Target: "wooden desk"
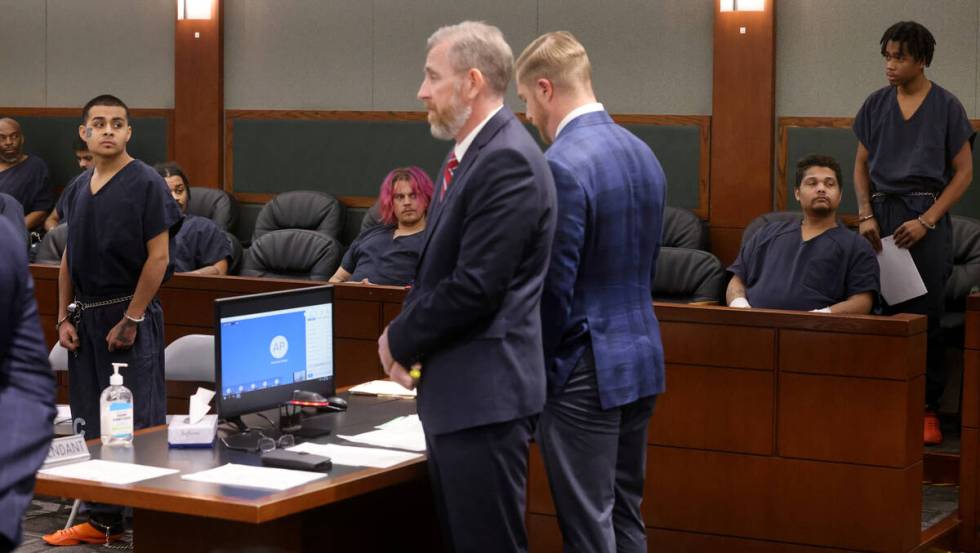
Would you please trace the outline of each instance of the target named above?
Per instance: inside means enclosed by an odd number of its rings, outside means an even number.
[[[134,507],[134,541],[137,552],[156,551],[191,553],[198,551],[238,551],[248,546],[279,547],[274,551],[391,551],[404,548],[406,536],[425,550],[439,547],[424,457],[386,470],[335,465],[328,478],[281,492],[185,481],[177,474],[123,486],[37,475],[36,494],[69,497]],[[229,462],[254,465],[260,464],[257,454],[229,450],[217,441],[215,449],[168,449],[165,426],[138,431],[132,448],[103,447],[96,439],[89,443],[93,458],[137,463],[178,469],[185,475]],[[329,414],[337,430],[325,441],[338,442],[335,433],[362,433],[391,418],[415,412],[415,401],[352,396],[348,413]]]

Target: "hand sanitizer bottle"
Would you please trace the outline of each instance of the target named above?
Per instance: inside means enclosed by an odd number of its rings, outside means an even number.
[[[128,446],[132,444],[134,420],[133,399],[132,391],[123,386],[123,378],[118,369],[129,366],[125,363],[112,363],[114,372],[110,377],[110,385],[102,392],[100,400],[101,441],[105,445],[117,445]]]

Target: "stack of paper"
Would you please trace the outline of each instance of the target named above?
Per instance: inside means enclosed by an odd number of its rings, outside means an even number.
[[[244,465],[228,463],[220,467],[182,476],[186,480],[225,485],[276,490],[280,491],[305,484],[328,476],[323,473],[269,467]]]
[[[334,444],[319,444],[307,442],[288,449],[303,452],[330,457],[334,465],[363,466],[377,468],[386,468],[421,457],[421,454],[402,451],[361,447],[345,446]]]
[[[425,436],[418,415],[410,415],[396,418],[376,427],[376,430],[356,435],[339,435],[338,437],[348,441],[381,447],[401,449],[422,452],[426,450]]]
[[[350,392],[355,394],[391,396],[402,397],[417,397],[417,389],[409,390],[394,381],[386,380],[376,380],[365,383],[350,388]]]
[[[123,485],[179,472],[179,470],[128,463],[99,460],[90,460],[82,462],[40,470],[39,473],[51,476],[94,481],[109,484]]]

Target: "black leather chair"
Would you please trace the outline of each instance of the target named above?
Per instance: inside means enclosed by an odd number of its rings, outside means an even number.
[[[34,261],[39,264],[52,265],[60,265],[63,253],[65,249],[67,241],[67,234],[68,228],[67,224],[60,224],[47,232],[38,247],[36,256]]]
[[[229,275],[238,275],[241,269],[243,254],[243,247],[237,237],[229,231],[225,230],[224,233],[231,247],[232,255],[229,261],[228,272]]]
[[[190,214],[210,218],[223,230],[233,232],[237,230],[240,214],[239,204],[233,196],[220,189],[203,187],[190,187],[190,199],[187,209]]]
[[[303,229],[313,231],[334,239],[340,236],[344,225],[346,214],[344,206],[331,194],[317,191],[293,191],[279,194],[263,206],[257,218],[252,238],[253,242],[268,232],[285,229]]]
[[[301,229],[282,229],[265,233],[255,239],[245,253],[240,274],[244,276],[309,279],[314,280],[328,280],[336,270],[341,261],[343,249],[339,241],[316,231]]]
[[[954,214],[951,218],[953,238],[952,242],[953,268],[945,289],[946,303],[946,311],[941,322],[950,344],[962,347],[965,316],[965,301],[967,296],[973,292],[980,291],[980,220]]]
[[[381,224],[380,206],[379,201],[376,200],[366,213],[362,219],[360,227],[360,233],[362,233],[368,229]]]
[[[660,250],[655,275],[652,284],[652,300],[675,303],[713,303],[724,304],[723,296],[726,283],[725,272],[720,261],[712,254],[702,250],[663,246]]]
[[[661,245],[663,246],[703,250],[708,251],[708,233],[704,222],[695,214],[688,209],[665,206],[664,221],[661,239]]]

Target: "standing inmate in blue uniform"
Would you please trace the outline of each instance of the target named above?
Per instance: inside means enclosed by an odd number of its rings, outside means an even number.
[[[135,429],[165,423],[164,345],[163,313],[155,293],[173,270],[169,255],[172,234],[178,230],[181,214],[162,178],[152,168],[128,155],[125,147],[132,134],[126,105],[115,96],[101,95],[85,105],[80,132],[94,157],[94,167],[78,176],[67,200],[68,239],[59,274],[58,330],[60,343],[69,350],[70,402],[73,416],[83,418],[86,438],[100,436],[99,395],[108,386],[112,362],[128,363],[124,372],[125,384],[134,394]],[[43,537],[50,544],[104,543],[119,538],[122,532],[122,507],[89,504],[90,521]]]
[[[889,86],[870,94],[855,118],[853,129],[859,141],[855,162],[854,177],[861,233],[877,252],[881,250],[880,237],[893,235],[897,247],[908,249],[927,288],[927,294],[896,305],[883,305],[883,314],[914,313],[928,315],[928,328],[924,439],[928,445],[942,442],[936,410],[945,386],[944,346],[940,324],[945,302],[944,289],[952,267],[952,235],[948,212],[961,198],[972,180],[972,144],[975,134],[962,105],[951,93],[925,77],[924,70],[932,61],[936,40],[925,27],[915,22],[899,22],[889,28],[879,40]]]

